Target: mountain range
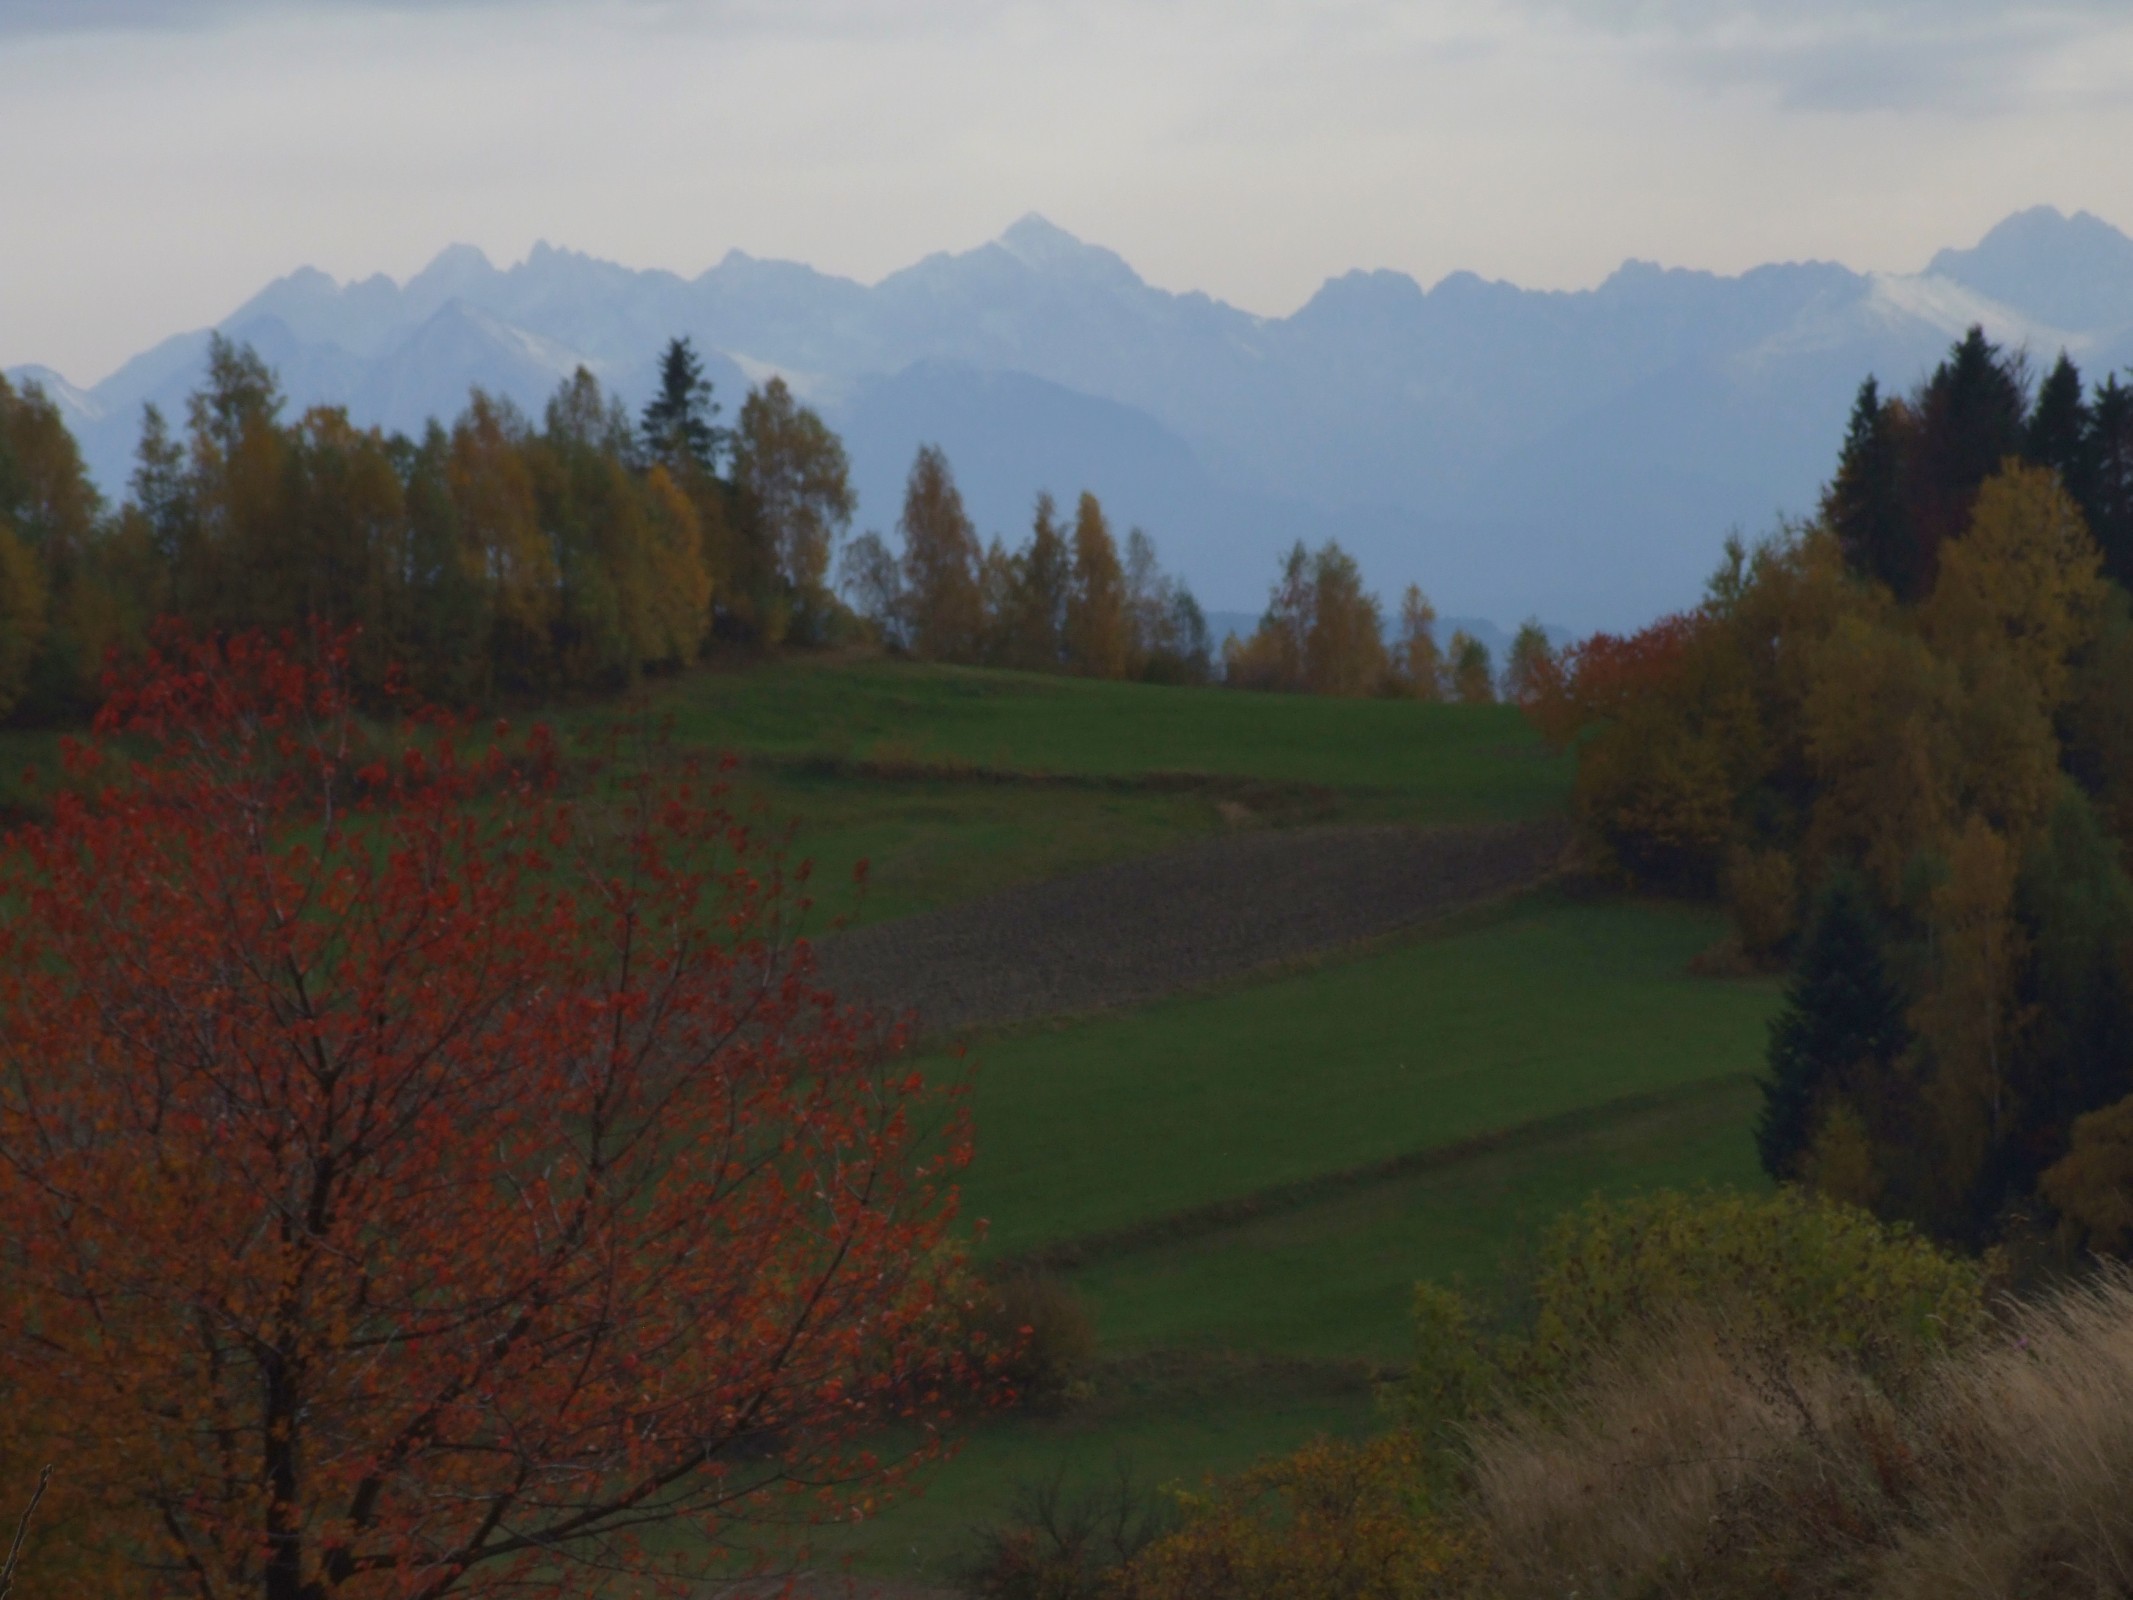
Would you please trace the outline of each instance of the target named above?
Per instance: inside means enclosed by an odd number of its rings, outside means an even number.
[[[1148,284],[1119,256],[1030,215],[974,251],[933,255],[872,285],[735,252],[693,280],[544,245],[505,269],[459,244],[402,284],[381,275],[344,284],[310,268],[272,282],[217,325],[273,365],[293,406],[344,404],[358,422],[408,430],[457,413],[476,384],[538,413],[554,386],[582,363],[633,407],[651,393],[658,354],[672,335],[692,338],[730,418],[750,383],[778,372],[842,432],[851,455],[862,526],[892,527],[910,458],[921,441],[944,446],[982,533],[1021,538],[1035,492],[1096,490],[1121,526],[1141,524],[1209,607],[1256,611],[1289,543],[1339,538],[1387,597],[1418,580],[1445,610],[1510,620],[1533,613],[1578,630],[1631,625],[1694,599],[1730,530],[1752,535],[1813,509],[1862,377],[1906,389],[1974,322],[2042,367],[2066,348],[2094,379],[2133,362],[2133,239],[2093,215],[2039,208],[2008,217],[1972,248],[1943,250],[1918,274],[1861,273],[1829,262],[1771,264],[1733,277],[1631,261],[1589,291],[1534,291],[1457,272],[1428,288],[1396,271],[1356,271],[1329,281],[1296,313],[1276,318]],[[86,390],[41,367],[12,368],[60,402],[106,492],[122,493],[144,402],[179,420],[202,371],[210,329],[171,337]]]

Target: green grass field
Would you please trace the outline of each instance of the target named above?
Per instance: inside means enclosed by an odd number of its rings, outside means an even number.
[[[1004,1514],[1018,1486],[1052,1477],[1095,1482],[1123,1458],[1147,1481],[1197,1480],[1324,1432],[1358,1434],[1376,1421],[1366,1374],[1399,1364],[1408,1346],[1407,1306],[1417,1279],[1463,1282],[1487,1301],[1499,1292],[1555,1217],[1595,1193],[1761,1182],[1748,1133],[1773,984],[1694,979],[1685,965],[1719,930],[1714,915],[1674,906],[1583,902],[1545,893],[1352,956],[1123,1014],[997,1036],[975,1047],[978,1157],[966,1187],[970,1211],[989,1220],[984,1252],[995,1258],[1087,1240],[1083,1262],[1061,1272],[1090,1308],[1101,1340],[1092,1399],[1056,1417],[1012,1416],[979,1425],[924,1496],[822,1546],[865,1569],[941,1579],[980,1523]]]
[[[1286,977],[1159,1003],[1138,1012],[997,1038],[977,1048],[980,1151],[966,1188],[971,1211],[991,1220],[987,1250],[1007,1254],[1353,1168],[1629,1096],[1748,1071],[1759,1061],[1769,986],[1691,978],[1685,965],[1721,928],[1715,916],[1668,907],[1572,901],[1546,894],[1516,904],[1452,935],[1415,937]]]
[[[1548,753],[1514,711],[1385,701],[1339,701],[1106,682],[908,663],[793,660],[692,674],[651,688],[645,700],[687,746],[738,754],[737,800],[795,823],[794,850],[815,862],[822,913],[876,922],[1079,868],[1132,857],[1240,825],[1389,821],[1429,824],[1533,817],[1561,809],[1568,794],[1569,762]],[[857,899],[847,889],[856,862],[869,862],[869,890]],[[605,711],[585,706],[560,718],[566,725],[595,726]]]
[[[904,663],[789,661],[738,670],[692,674],[655,692],[652,702],[690,743],[770,757],[834,756],[845,760],[1113,779],[1189,773],[1399,796],[1417,822],[1527,817],[1558,809],[1568,793],[1569,762],[1548,754],[1514,709],[1235,693]]]
[[[1773,985],[1692,979],[1686,964],[1721,931],[1718,917],[1695,909],[1539,895],[1358,952],[1124,1013],[994,1035],[974,1047],[978,1159],[966,1182],[966,1215],[986,1218],[985,1256],[1050,1255],[1090,1309],[1101,1343],[1090,1396],[1055,1415],[1013,1414],[975,1424],[919,1497],[817,1541],[821,1560],[938,1582],[1024,1483],[1102,1479],[1125,1461],[1143,1482],[1196,1481],[1325,1432],[1357,1434],[1375,1425],[1370,1376],[1403,1360],[1415,1281],[1463,1280],[1487,1298],[1518,1269],[1552,1218],[1598,1191],[1759,1182],[1748,1131]],[[650,695],[687,744],[740,754],[739,796],[797,824],[795,848],[817,860],[826,911],[850,910],[839,889],[857,858],[872,863],[861,921],[904,914],[1238,826],[1391,820],[1428,824],[1546,816],[1567,806],[1570,762],[1547,754],[1513,711],[1166,689],[907,664],[797,661],[689,676]]]
[[[1100,1479],[1124,1461],[1142,1482],[1195,1482],[1322,1433],[1357,1434],[1375,1425],[1372,1380],[1403,1360],[1416,1280],[1464,1281],[1486,1300],[1514,1278],[1550,1220],[1595,1192],[1759,1182],[1748,1131],[1774,983],[1698,980],[1686,966],[1722,927],[1708,910],[1542,891],[1391,940],[1135,1010],[993,1034],[973,1046],[978,1157],[965,1186],[965,1216],[985,1218],[984,1258],[1043,1258],[1087,1304],[1100,1339],[1088,1395],[1054,1415],[1014,1413],[975,1423],[920,1497],[817,1539],[821,1561],[939,1581],[1025,1482]],[[896,663],[806,660],[696,672],[650,688],[644,700],[691,747],[737,753],[736,801],[794,829],[794,850],[817,861],[818,916],[895,917],[1233,828],[1366,820],[1435,824],[1545,816],[1565,809],[1571,772],[1510,711],[1157,688]],[[0,734],[1,804],[22,760],[51,763],[50,736]],[[567,731],[597,729],[613,708],[580,704],[554,717]],[[852,899],[849,872],[862,857],[871,863],[868,895]]]

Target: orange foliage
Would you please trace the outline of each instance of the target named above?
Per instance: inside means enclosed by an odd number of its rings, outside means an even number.
[[[1521,708],[1546,740],[1561,749],[1592,725],[1618,720],[1638,699],[1660,692],[1679,678],[1703,619],[1694,613],[1679,613],[1664,617],[1629,637],[1600,633],[1532,662]]]
[[[1241,1600],[1397,1600],[1462,1590],[1479,1569],[1478,1553],[1468,1532],[1430,1514],[1423,1488],[1424,1466],[1420,1442],[1405,1433],[1393,1433],[1356,1445],[1320,1439],[1285,1457],[1263,1462],[1208,1497],[1186,1497],[1186,1525],[1148,1548],[1120,1574],[1116,1587],[1123,1600],[1194,1600],[1205,1595]]]
[[[848,1514],[892,1477],[857,1441],[889,1418],[930,1418],[949,1331],[951,1176],[968,1154],[958,1106],[888,1060],[883,1039],[811,982],[806,948],[780,942],[797,875],[725,808],[716,783],[661,763],[581,804],[558,796],[546,739],[499,737],[478,757],[436,719],[368,738],[349,713],[340,640],[316,640],[307,659],[251,637],[216,645],[169,639],[140,680],[117,688],[47,825],[17,832],[0,859],[0,1037],[0,1207],[8,1218],[8,1293],[0,1299],[0,1392],[29,1406],[13,1428],[110,1513],[102,1534],[156,1592],[304,1599],[437,1596],[459,1589],[583,1593],[616,1569],[658,1573],[713,1547],[696,1537],[642,1542],[641,1531],[683,1516],[711,1536],[776,1500],[782,1516]]]

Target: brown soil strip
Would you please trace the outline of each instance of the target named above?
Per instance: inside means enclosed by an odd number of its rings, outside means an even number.
[[[1056,1242],[1013,1258],[1007,1265],[1047,1269],[1074,1269],[1102,1259],[1196,1238],[1395,1180],[1452,1167],[1479,1156],[1541,1144],[1599,1123],[1737,1091],[1747,1078],[1729,1075],[1667,1089],[1630,1095],[1416,1151],[1156,1217],[1129,1226]]]
[[[933,1035],[1137,1004],[1411,927],[1535,883],[1555,869],[1570,838],[1567,821],[1551,821],[1418,830],[1385,826],[1256,830],[1001,892],[983,899],[832,936],[817,949],[822,980],[843,995],[891,1012],[916,1011],[920,1033]]]

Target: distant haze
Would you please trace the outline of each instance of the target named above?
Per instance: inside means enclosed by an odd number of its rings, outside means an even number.
[[[1535,292],[1458,273],[1427,289],[1402,274],[1358,271],[1329,281],[1293,316],[1264,319],[1206,296],[1152,288],[1121,256],[1030,215],[975,251],[933,255],[872,285],[736,253],[693,279],[544,247],[507,269],[460,245],[403,283],[379,276],[344,284],[308,268],[270,284],[219,325],[276,367],[293,406],[344,404],[359,422],[409,431],[457,413],[476,384],[537,414],[559,381],[582,363],[634,407],[650,392],[657,352],[675,334],[695,340],[730,417],[751,383],[780,372],[845,435],[860,495],[860,526],[893,527],[908,462],[922,441],[945,447],[982,533],[1020,541],[1036,492],[1098,492],[1120,526],[1143,525],[1211,610],[1257,612],[1286,546],[1338,537],[1391,605],[1406,582],[1420,582],[1444,614],[1512,624],[1528,614],[1573,630],[1629,626],[1693,601],[1731,531],[1753,536],[1812,511],[1861,378],[1909,387],[1973,321],[2042,364],[2068,348],[2095,377],[2133,362],[2133,241],[2096,216],[2036,208],[2006,219],[1974,246],[1943,249],[1921,275],[1862,274],[1834,264],[1777,264],[1730,278],[1631,261],[1590,292]],[[144,402],[178,419],[203,367],[206,330],[169,338],[86,391],[45,369],[14,369],[60,398],[107,492],[122,492]]]
[[[510,262],[541,238],[692,276],[736,246],[870,282],[935,248],[969,249],[1029,209],[1121,252],[1156,285],[1203,290],[1260,315],[1286,315],[1347,267],[1389,267],[1429,284],[1459,268],[1533,287],[1591,288],[1630,255],[1735,274],[1772,259],[1823,258],[1899,273],[2036,200],[2133,220],[2133,7],[2116,0],[0,0],[0,363],[45,362],[87,384],[167,333],[219,320],[249,287],[305,261],[341,276],[415,272],[446,240],[465,239]]]

